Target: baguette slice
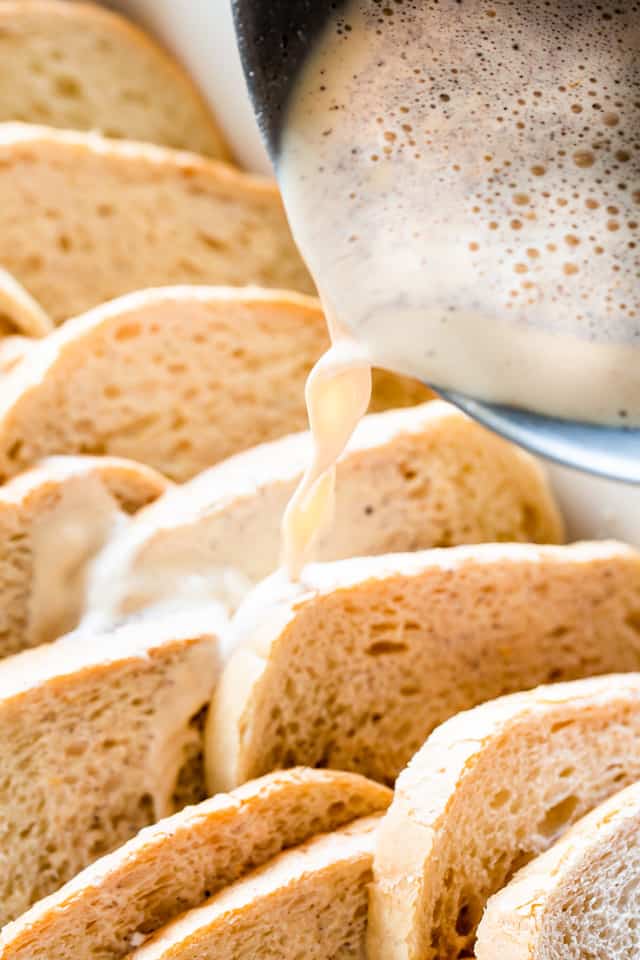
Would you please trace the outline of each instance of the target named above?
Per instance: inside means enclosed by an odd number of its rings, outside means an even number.
[[[371,880],[374,845],[380,817],[368,817],[338,831],[312,839],[299,848],[285,852],[244,879],[228,887],[201,907],[187,913],[156,933],[149,941],[130,955],[131,960],[200,960],[214,957],[218,960],[329,960],[364,959],[367,909],[367,887]]]
[[[12,275],[0,267],[0,336],[4,338],[13,334],[23,334],[29,337],[43,337],[54,329],[54,325],[49,317],[36,301],[18,282]],[[2,9],[0,5],[0,23],[2,19]],[[0,25],[0,47],[2,34]]]
[[[306,424],[304,385],[307,374],[328,344],[325,322],[317,300],[286,292],[251,289],[183,286],[142,291],[115,300],[73,320],[41,342],[34,343],[4,388],[0,403],[0,477],[4,480],[50,453],[116,453],[149,463],[176,479],[184,480],[210,465],[253,444],[279,437]],[[402,379],[397,377],[398,392],[402,392]]]
[[[335,522],[316,547],[321,560],[490,540],[560,542],[563,533],[561,520],[541,469],[532,458],[488,432],[450,406],[436,401],[415,408],[370,415],[361,422],[338,465]],[[250,587],[278,567],[281,517],[312,452],[307,433],[285,438],[242,453],[166,493],[153,507],[142,512],[99,558],[93,570],[89,600],[89,621],[103,627],[150,610],[154,616],[170,596],[172,605],[218,601],[231,613]]]
[[[0,5],[0,122],[22,121],[78,130],[97,130],[111,137],[140,140],[193,151],[228,160],[229,153],[217,124],[186,72],[146,35],[128,20],[97,5],[56,0],[4,0]]]
[[[640,633],[635,619],[640,613],[640,554],[616,543],[587,543],[564,547],[536,547],[528,545],[484,545],[307,566],[299,585],[290,584],[279,574],[264,582],[238,611],[227,641],[234,650],[215,693],[207,724],[207,773],[209,790],[226,789],[269,770],[300,763],[350,769],[391,784],[427,736],[440,723],[459,711],[508,692],[525,689],[549,680],[577,678],[606,672],[640,670]]]
[[[488,898],[503,886],[520,866],[549,847],[571,824],[614,793],[640,778],[640,674],[634,673],[557,684],[496,700],[455,716],[437,729],[398,779],[394,799],[379,834],[370,904],[368,947],[371,960],[447,960],[472,955],[476,931]],[[630,621],[638,631],[638,607],[629,611]]]
[[[0,125],[0,207],[2,214],[0,261],[58,323],[126,292],[164,284],[197,283],[244,285],[250,283],[309,292],[314,288],[292,239],[275,182],[241,173],[228,166],[190,154],[136,142],[109,140],[102,136],[20,124]]]
[[[169,485],[165,478],[149,468],[131,461],[108,457],[53,457],[0,488],[0,658],[55,639],[76,626],[84,608],[86,574],[90,561],[126,518],[165,492]]]
[[[504,889],[491,898],[479,927],[476,955],[480,960],[578,960],[604,957],[610,960],[627,960],[640,954],[640,784],[636,783],[612,797],[583,818],[548,850],[522,869]]]
[[[117,960],[127,954],[140,936],[149,935],[181,913],[201,904],[205,899],[285,849],[302,843],[315,834],[335,830],[352,820],[387,808],[392,794],[384,787],[352,774],[301,768],[273,774],[242,786],[229,795],[218,795],[145,829],[122,847],[85,870],[59,891],[39,903],[0,933],[0,960]]]
[[[203,799],[200,714],[213,691],[218,671],[217,643],[209,625],[165,621],[161,626],[137,626],[79,641],[71,637],[9,658],[0,665],[0,742],[3,746],[0,800],[0,926],[19,915],[38,899],[54,891],[90,863],[133,836],[139,829],[176,810],[181,803]]]

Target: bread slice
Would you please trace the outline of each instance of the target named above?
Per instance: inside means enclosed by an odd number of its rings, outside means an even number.
[[[615,792],[640,778],[640,674],[634,673],[557,684],[496,700],[459,715],[437,728],[398,779],[394,799],[379,834],[370,904],[368,947],[371,960],[445,960],[472,955],[476,929],[488,898],[503,886],[520,866],[549,847],[571,824]],[[638,607],[629,611],[630,626],[638,632]]]
[[[581,960],[588,957],[624,960],[640,955],[640,784],[636,783],[613,796],[584,817],[548,850],[522,869],[506,887],[491,898],[479,927],[476,954],[479,960]]]
[[[228,887],[201,907],[187,913],[156,933],[150,940],[130,955],[131,960],[192,960],[214,957],[218,960],[291,960],[298,958],[312,960],[364,960],[367,910],[367,887],[371,879],[371,867],[379,817],[369,817],[334,832],[312,839],[299,848],[285,852],[249,876]]]
[[[4,338],[17,333],[26,335],[30,337],[43,337],[54,329],[53,322],[32,296],[26,291],[10,273],[0,267],[0,337]],[[0,25],[0,47],[2,34]],[[2,17],[0,4],[0,22]],[[2,93],[0,87],[0,98]]]
[[[146,287],[184,283],[245,285],[251,283],[312,293],[314,288],[292,239],[276,184],[198,156],[135,142],[110,140],[101,136],[19,124],[0,125],[0,205],[3,229],[0,234],[0,261],[58,323],[119,295]]]
[[[432,401],[419,407],[367,416],[358,427],[337,468],[336,521],[317,545],[318,557],[324,560],[489,540],[561,541],[562,523],[542,470],[532,458],[488,432],[447,404]],[[152,507],[140,514],[100,557],[93,570],[89,604],[91,621],[103,627],[163,606],[169,596],[173,605],[216,601],[232,612],[251,586],[277,568],[280,551],[280,523],[286,505],[301,476],[311,452],[308,434],[297,434],[242,453],[168,492]]]
[[[215,693],[207,725],[207,773],[210,790],[225,789],[272,769],[300,763],[350,769],[391,784],[427,736],[440,723],[459,711],[508,692],[526,689],[548,680],[571,679],[601,673],[640,669],[640,554],[615,543],[587,543],[573,546],[484,545],[307,566],[300,585],[291,585],[280,574],[260,585],[239,610],[229,630],[234,650]]]
[[[36,341],[30,337],[18,335],[8,335],[4,337],[0,336],[0,374],[7,374],[16,368],[28,354],[32,346]]]
[[[208,466],[250,445],[282,436],[307,424],[304,394],[305,377],[328,343],[324,318],[317,300],[290,293],[269,290],[182,286],[142,291],[117,299],[65,324],[43,341],[32,345],[5,386],[0,402],[0,476],[3,481],[49,453],[110,453],[129,456],[157,467],[175,479],[184,480]],[[398,393],[403,393],[402,379],[398,378]]]
[[[146,936],[285,849],[302,843],[315,834],[335,830],[354,819],[386,809],[392,794],[384,787],[352,774],[299,768],[250,782],[228,795],[218,795],[145,829],[121,848],[90,866],[59,891],[39,903],[0,933],[0,960],[116,960],[126,955],[141,936]]]
[[[84,607],[87,566],[100,549],[130,515],[162,494],[170,485],[162,476],[149,468],[131,461],[108,457],[61,457],[49,459],[0,488],[0,658],[55,639],[77,625]]]
[[[57,889],[87,865],[133,836],[140,828],[205,795],[201,760],[201,714],[214,688],[218,670],[217,644],[208,624],[167,621],[161,625],[128,627],[107,635],[81,638],[70,637],[9,658],[0,665],[0,742],[4,745],[0,797],[0,926],[19,915],[41,897]]]
[[[146,141],[227,159],[230,155],[215,120],[187,74],[151,38],[124,18],[94,4],[53,0],[2,0],[0,7],[0,122],[22,121],[78,130],[97,130],[111,137]]]

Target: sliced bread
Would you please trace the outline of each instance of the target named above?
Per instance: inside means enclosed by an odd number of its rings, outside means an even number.
[[[310,292],[314,288],[292,239],[276,184],[197,156],[136,142],[110,140],[101,136],[19,124],[0,125],[0,207],[2,214],[0,261],[58,323],[110,299],[141,288],[177,283],[254,284]]]
[[[563,533],[561,520],[542,471],[532,458],[488,432],[443,402],[431,402],[415,408],[368,416],[361,422],[337,467],[336,521],[318,544],[318,556],[323,560],[482,541],[517,541],[560,542]],[[89,620],[103,627],[162,607],[169,597],[173,605],[217,601],[231,613],[251,586],[274,571],[279,562],[281,517],[311,454],[308,434],[299,434],[244,452],[166,493],[157,503],[138,516],[97,560],[91,578]]]
[[[51,0],[2,0],[0,7],[0,122],[21,121],[79,130],[97,130],[110,137],[147,141],[225,159],[230,155],[214,119],[188,75],[151,38],[126,19],[95,4]]]
[[[0,658],[55,639],[77,625],[84,607],[86,574],[89,563],[126,517],[155,499],[169,487],[168,481],[151,469],[131,461],[108,457],[60,457],[48,459],[0,488]]]
[[[36,338],[44,336],[54,329],[54,325],[49,317],[36,301],[18,282],[10,273],[0,267],[0,337],[5,338],[17,333]],[[0,27],[0,47],[1,45],[1,25]]]
[[[201,715],[215,685],[218,669],[217,640],[198,623],[164,622],[161,627],[141,626],[78,641],[74,636],[7,658],[0,666],[0,739],[3,749],[0,801],[0,926],[19,915],[41,897],[51,893],[100,856],[125,842],[144,826],[205,795],[201,760]]]
[[[607,800],[575,825],[548,850],[522,869],[506,887],[491,898],[479,927],[476,954],[478,960],[583,960],[590,957],[611,960],[630,960],[640,954],[640,784],[636,783]]]
[[[12,376],[5,382],[0,403],[0,478],[4,480],[50,453],[92,453],[125,455],[154,466],[173,478],[183,480],[237,451],[306,426],[304,385],[307,374],[328,343],[325,322],[317,300],[285,292],[250,289],[181,286],[143,291],[122,297],[73,320],[41,342],[34,343]]]
[[[315,834],[334,830],[357,818],[385,810],[392,794],[384,787],[353,774],[301,768],[269,775],[240,787],[231,794],[214,797],[145,829],[118,850],[96,862],[57,892],[39,903],[0,933],[0,960],[118,960],[128,954],[138,938],[149,935],[181,913],[199,905],[210,896],[285,849],[302,843]]]
[[[292,585],[280,574],[260,585],[239,610],[229,630],[232,653],[215,694],[207,725],[207,773],[210,790],[226,789],[269,770],[300,763],[350,769],[391,784],[427,736],[440,723],[457,712],[505,693],[525,689],[546,681],[640,669],[640,554],[615,543],[587,543],[573,546],[484,545],[307,566],[300,584]]]
[[[380,820],[377,816],[359,820],[333,833],[321,835],[294,849],[283,853],[248,876],[220,892],[201,907],[188,912],[153,935],[150,940],[130,955],[130,960],[202,960],[214,957],[219,960],[362,960],[365,956],[365,936],[367,916],[367,887],[371,880],[376,833]]]
[[[602,677],[553,685],[499,699],[455,716],[436,730],[397,780],[395,797],[380,831],[375,863],[375,881],[371,889],[368,944],[370,960],[448,960],[472,956],[476,930],[488,898],[504,886],[519,867],[551,845],[567,827],[612,794],[640,778],[640,673]]]
[[[26,357],[35,341],[30,337],[18,335],[8,335],[4,337],[0,336],[0,374],[6,374],[14,370],[21,361]]]

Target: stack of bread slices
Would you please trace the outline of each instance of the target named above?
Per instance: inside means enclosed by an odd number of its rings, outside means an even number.
[[[324,317],[286,221],[276,185],[239,170],[211,111],[179,64],[134,25],[101,7],[64,0],[0,0],[0,960],[362,960],[573,960],[640,957],[640,555],[617,542],[566,544],[563,521],[541,465],[411,381],[376,370],[372,406],[338,463],[335,520],[297,584],[279,569],[281,518],[310,454],[303,395],[305,377],[328,343]]]

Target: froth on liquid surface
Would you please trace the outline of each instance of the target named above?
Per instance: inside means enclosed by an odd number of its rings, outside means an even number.
[[[487,400],[592,422],[640,424],[640,5],[536,0],[379,0],[349,0],[329,25],[293,89],[277,170],[293,232],[339,331],[342,381],[347,381],[345,358],[350,342],[360,368],[365,361]],[[285,555],[293,572],[300,566],[299,544],[310,542],[309,517],[327,515],[331,481],[310,473],[285,523]],[[329,429],[315,430],[317,463],[357,419],[344,391],[343,421],[334,415]],[[324,360],[324,383],[331,381],[330,362]],[[301,502],[311,506],[302,522]]]

